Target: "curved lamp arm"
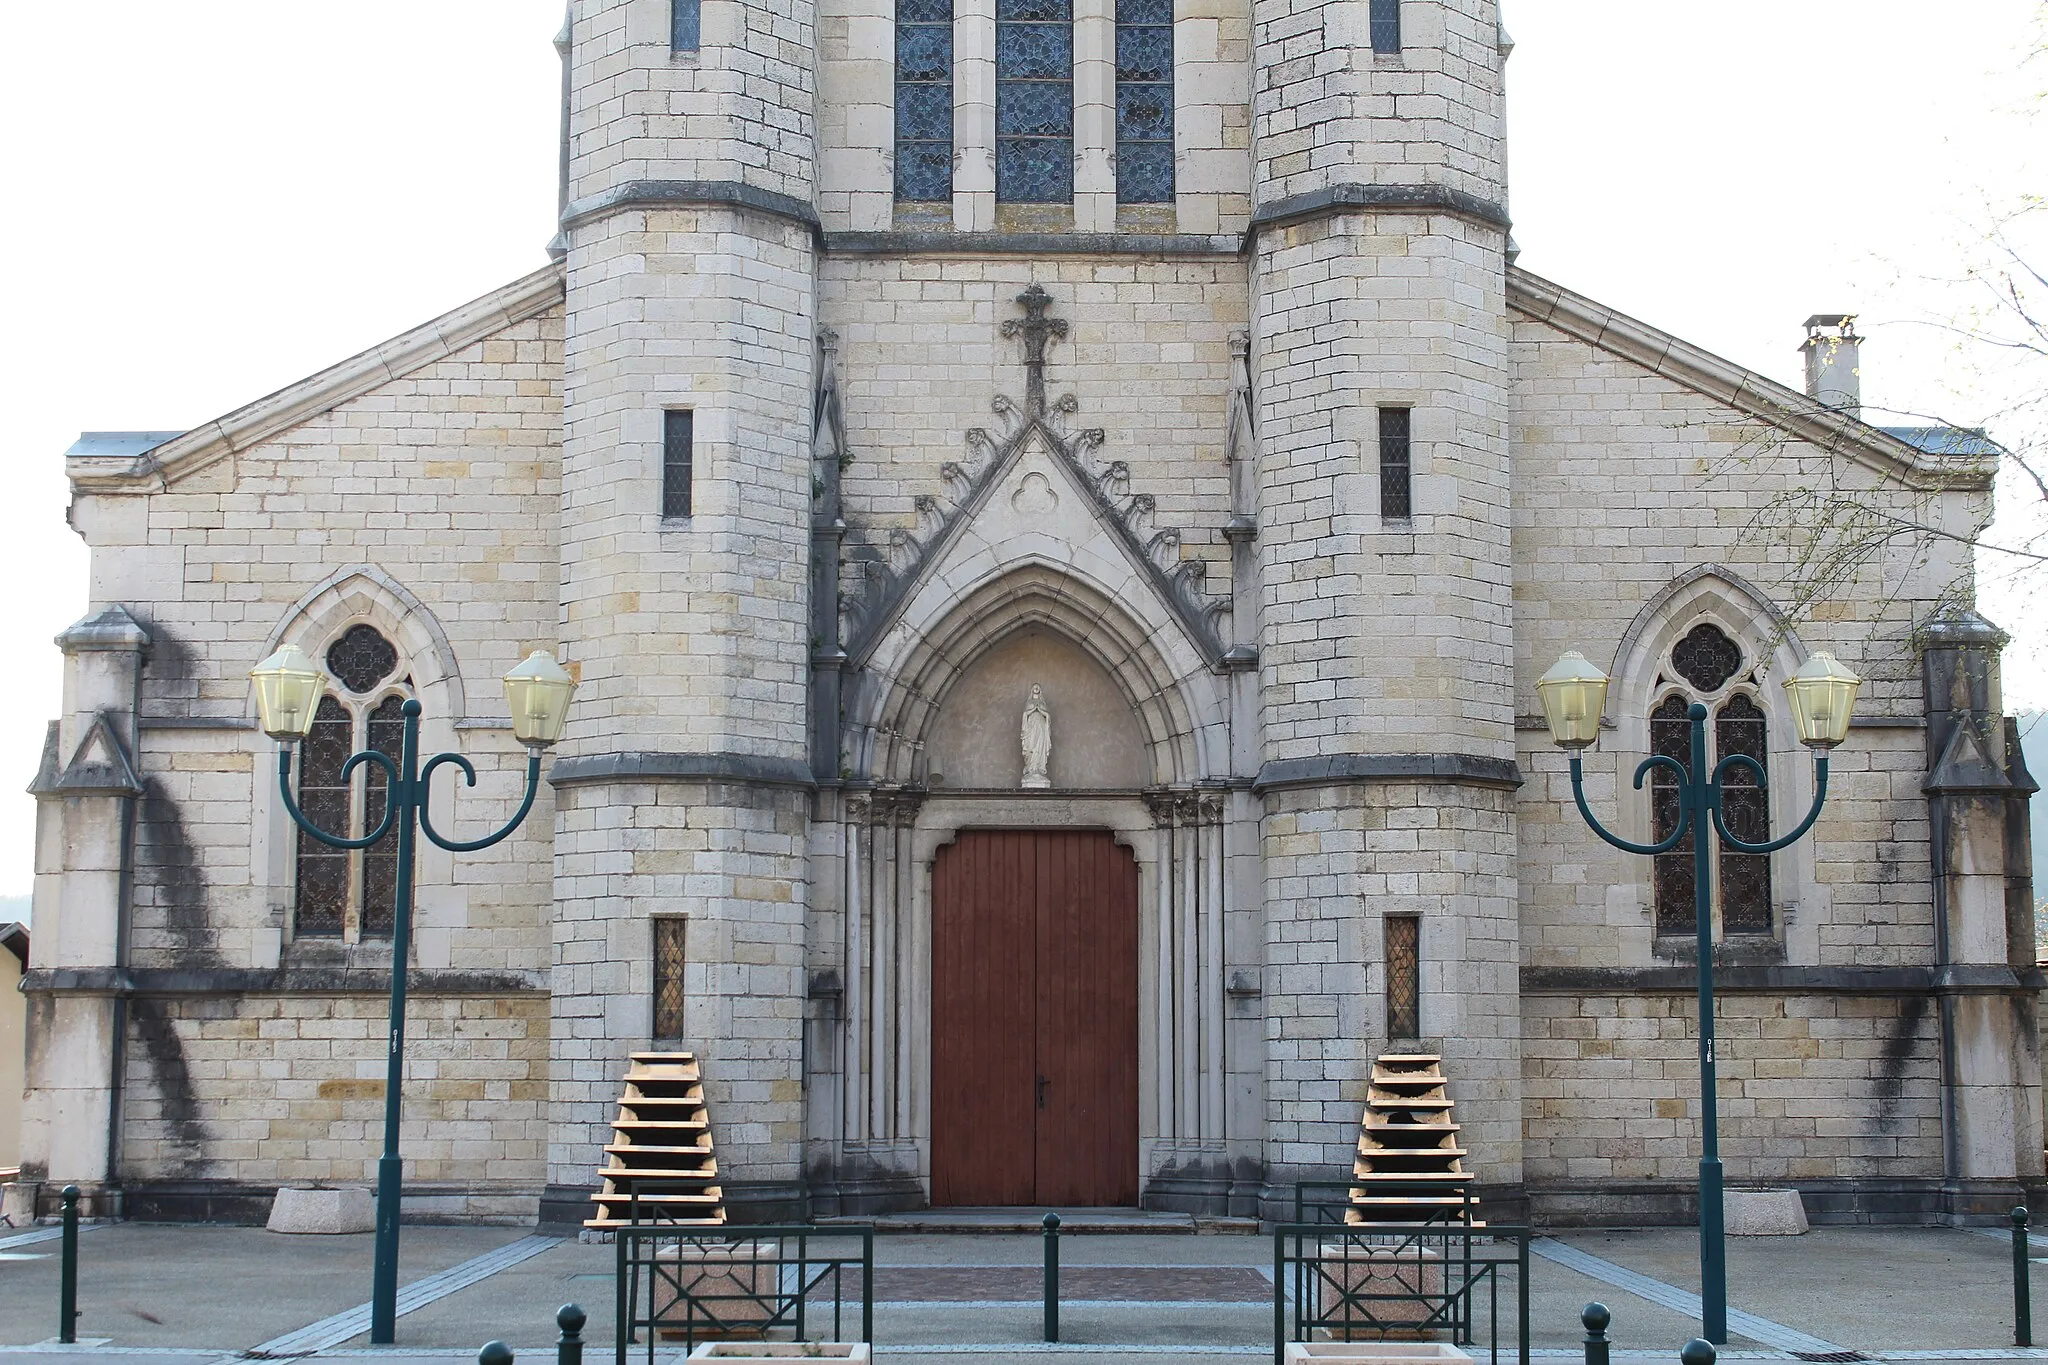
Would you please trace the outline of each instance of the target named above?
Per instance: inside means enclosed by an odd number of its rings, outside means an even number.
[[[297,805],[291,793],[290,772],[292,751],[288,746],[279,749],[279,789],[284,804],[296,826],[323,844],[340,849],[356,849],[367,848],[382,839],[394,825],[401,801],[393,798],[401,783],[395,762],[379,750],[367,750],[352,755],[344,765],[341,775],[342,784],[346,787],[356,767],[367,762],[374,762],[385,770],[388,780],[384,814],[374,831],[360,838],[349,838],[332,835],[316,827]]]
[[[1597,835],[1611,845],[1631,853],[1650,855],[1666,852],[1676,847],[1691,828],[1690,802],[1681,802],[1679,819],[1672,833],[1663,840],[1650,844],[1640,844],[1621,838],[1605,828],[1590,809],[1583,792],[1580,751],[1574,749],[1570,758],[1570,771],[1573,793],[1582,816]],[[1684,765],[1666,755],[1652,755],[1637,766],[1633,786],[1640,791],[1647,775],[1657,767],[1668,767],[1676,773],[1682,786],[1691,780]]]
[[[1712,822],[1719,836],[1729,847],[1744,853],[1770,853],[1788,846],[1804,836],[1817,820],[1826,796],[1829,768],[1829,757],[1825,749],[1815,751],[1815,796],[1810,810],[1794,830],[1780,838],[1762,843],[1751,843],[1738,839],[1729,832],[1722,818],[1719,800],[1715,800],[1712,809]],[[1758,790],[1767,790],[1764,771],[1761,765],[1748,755],[1730,755],[1722,760],[1715,770],[1714,783],[1718,799],[1721,773],[1732,765],[1748,767],[1756,777]]]
[[[512,833],[522,822],[530,811],[536,798],[541,766],[540,752],[530,749],[525,795],[522,803],[506,824],[494,833],[474,840],[445,839],[432,825],[429,810],[429,780],[434,770],[445,763],[461,768],[467,786],[475,786],[476,776],[473,765],[459,753],[443,753],[429,760],[421,769],[418,780],[418,813],[422,829],[433,843],[447,850],[459,852],[475,851],[498,843]]]

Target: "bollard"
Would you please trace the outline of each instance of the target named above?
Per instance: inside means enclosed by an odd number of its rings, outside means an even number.
[[[1611,1322],[1611,1314],[1604,1304],[1593,1302],[1586,1305],[1581,1314],[1581,1321],[1587,1332],[1583,1345],[1584,1365],[1610,1365],[1610,1342],[1606,1335],[1606,1331]]]
[[[72,1344],[76,1341],[77,1254],[79,1186],[70,1183],[62,1189],[62,1233],[60,1267],[60,1322],[59,1343]]]
[[[582,1330],[587,1320],[587,1314],[574,1302],[563,1305],[555,1317],[562,1332],[557,1344],[557,1365],[581,1365],[583,1354]]]
[[[494,1340],[485,1344],[477,1353],[478,1365],[514,1365],[514,1352],[502,1341]]]
[[[1047,1343],[1059,1342],[1059,1259],[1058,1240],[1061,1221],[1057,1213],[1049,1213],[1043,1218],[1044,1236],[1044,1323],[1043,1338]]]
[[[1686,1343],[1680,1353],[1681,1365],[1714,1365],[1716,1358],[1716,1349],[1712,1344],[1702,1339],[1696,1338]]]
[[[2010,1216],[2013,1226],[2012,1239],[2015,1346],[2031,1347],[2031,1313],[2029,1263],[2028,1211],[2023,1205],[2013,1208]]]

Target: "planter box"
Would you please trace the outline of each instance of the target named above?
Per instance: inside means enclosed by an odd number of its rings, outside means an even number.
[[[1321,1245],[1318,1284],[1318,1317],[1326,1324],[1316,1330],[1317,1340],[1350,1344],[1383,1341],[1428,1341],[1438,1336],[1438,1326],[1419,1326],[1442,1309],[1444,1281],[1441,1253],[1427,1249],[1360,1246],[1356,1244],[1337,1243]],[[1404,1292],[1421,1292],[1437,1301],[1433,1304],[1386,1299],[1346,1302],[1346,1296]]]
[[[1809,1230],[1801,1196],[1796,1189],[1727,1190],[1723,1195],[1724,1229],[1726,1236],[1790,1236],[1803,1234]]]
[[[374,1231],[376,1210],[372,1192],[368,1188],[352,1187],[309,1189],[285,1187],[276,1192],[266,1227],[274,1233],[335,1235]]]
[[[1474,1357],[1454,1346],[1433,1342],[1364,1342],[1356,1343],[1318,1342],[1314,1343],[1287,1343],[1285,1349],[1285,1365],[1397,1365],[1429,1365],[1433,1362],[1470,1362]]]
[[[681,1339],[691,1328],[685,1296],[711,1299],[697,1308],[694,1333],[760,1333],[775,1314],[781,1300],[779,1244],[773,1240],[735,1243],[658,1245],[654,1259],[651,1310],[663,1339]],[[756,1354],[770,1350],[768,1344],[747,1347]]]
[[[865,1365],[871,1360],[871,1349],[868,1343],[821,1342],[813,1343],[782,1342],[712,1342],[699,1345],[691,1353],[689,1360],[712,1359],[795,1361],[816,1360],[850,1361]]]

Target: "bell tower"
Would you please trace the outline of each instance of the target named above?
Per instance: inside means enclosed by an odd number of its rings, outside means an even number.
[[[566,271],[561,635],[583,687],[554,781],[557,799],[550,1220],[580,1221],[628,1054],[652,1042],[652,921],[682,918],[687,1043],[703,1057],[729,1203],[772,1217],[799,1211],[804,880],[810,773],[807,726],[811,402],[816,330],[814,0],[574,0],[566,30],[566,167],[561,239]]]
[[[1269,992],[1320,994],[1277,1022],[1267,1098],[1271,1181],[1295,1180],[1318,1144],[1323,1165],[1348,1165],[1372,1056],[1387,1050],[1441,1052],[1480,1183],[1498,1198],[1518,1191],[1520,1136],[1508,411],[1507,218],[1503,136],[1503,65],[1508,47],[1494,0],[1254,0],[1252,306],[1258,402],[1262,683],[1267,702],[1263,757]],[[1420,1019],[1388,1007],[1387,925],[1391,917],[1418,920]]]

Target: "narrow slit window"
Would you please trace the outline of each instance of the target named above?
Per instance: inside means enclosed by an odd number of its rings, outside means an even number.
[[[996,0],[996,191],[999,202],[1070,203],[1073,197],[1073,41],[1072,0]]]
[[[694,52],[699,49],[701,38],[701,23],[700,0],[671,0],[671,52]]]
[[[895,198],[905,202],[943,202],[951,199],[953,148],[953,0],[899,0],[896,12],[895,51]]]
[[[1389,1040],[1420,1040],[1420,1009],[1419,916],[1384,917],[1387,1036]]]
[[[1174,195],[1174,140],[1173,0],[1116,0],[1116,173],[1118,202],[1136,204],[1171,203]]]
[[[1411,410],[1404,407],[1383,407],[1378,410],[1381,514],[1385,520],[1408,520],[1412,515],[1411,474]]]
[[[659,1040],[673,1040],[686,1038],[684,980],[686,919],[679,917],[655,917],[651,922],[653,934],[653,1007],[652,1038]]]
[[[1400,14],[1400,0],[1369,0],[1369,26],[1371,47],[1375,54],[1398,54],[1402,49]]]
[[[693,443],[693,412],[689,410],[667,410],[664,414],[664,434],[662,512],[663,518],[686,518],[692,515]]]

